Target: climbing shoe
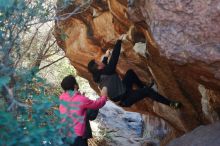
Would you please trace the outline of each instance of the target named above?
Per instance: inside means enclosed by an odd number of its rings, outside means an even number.
[[[170,106],[171,107],[175,109],[179,109],[181,107],[181,103],[176,101],[171,101]]]

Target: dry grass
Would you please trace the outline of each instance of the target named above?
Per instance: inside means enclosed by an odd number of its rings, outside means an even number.
[[[106,140],[102,140],[95,138],[90,139],[88,140],[89,146],[110,146],[108,145]]]

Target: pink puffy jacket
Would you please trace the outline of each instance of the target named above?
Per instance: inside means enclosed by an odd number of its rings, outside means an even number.
[[[60,95],[60,101],[63,101],[67,103],[67,104],[62,105],[60,103],[59,110],[61,114],[65,114],[71,119],[73,123],[69,125],[72,126],[74,129],[74,131],[77,136],[83,136],[85,131],[86,117],[86,110],[89,109],[98,109],[104,106],[107,100],[107,97],[103,96],[96,100],[91,100],[77,92],[71,97],[68,92],[65,92]],[[80,116],[80,118],[74,118],[74,114],[78,116]],[[67,119],[62,119],[62,123],[63,122]],[[65,106],[68,105],[68,107]],[[77,108],[74,108],[75,107]]]

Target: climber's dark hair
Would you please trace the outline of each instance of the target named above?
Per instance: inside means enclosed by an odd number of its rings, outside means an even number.
[[[97,73],[98,69],[96,68],[98,67],[94,59],[89,62],[87,68],[88,66],[88,71],[93,74]]]
[[[89,62],[87,67],[89,72],[92,73],[93,77],[93,79],[95,82],[99,82],[100,76],[98,68],[98,66],[95,61],[94,59]]]
[[[73,75],[69,75],[65,77],[64,78],[61,83],[61,86],[64,91],[70,90],[74,90],[75,85],[79,85],[78,84],[76,81],[75,77]]]

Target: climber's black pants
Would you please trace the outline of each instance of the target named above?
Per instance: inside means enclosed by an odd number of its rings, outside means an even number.
[[[126,93],[122,95],[121,96],[121,105],[124,106],[130,106],[136,102],[141,100],[146,97],[152,98],[151,99],[164,104],[169,105],[171,101],[166,98],[163,96],[159,94],[155,91],[149,87],[145,86],[144,85],[137,76],[133,70],[128,70],[125,75],[122,81],[126,87]],[[138,87],[138,89],[133,90],[132,87],[133,84],[136,84]]]
[[[131,89],[132,91],[132,87],[135,83],[138,87],[139,88],[143,88],[144,86],[144,85],[140,79],[138,77],[135,72],[131,69],[129,69],[126,73],[123,79],[122,80],[123,84],[126,86],[126,90],[130,91]]]

